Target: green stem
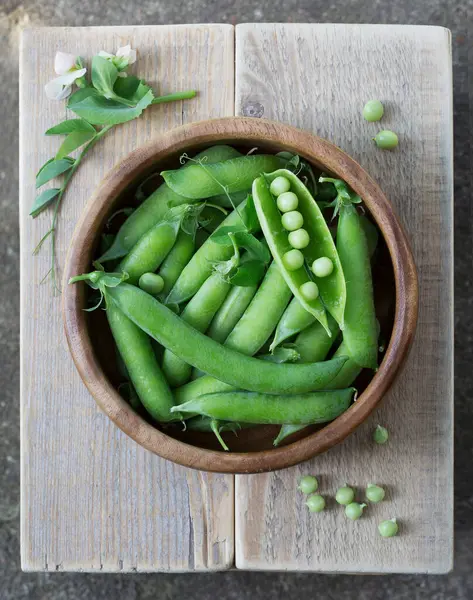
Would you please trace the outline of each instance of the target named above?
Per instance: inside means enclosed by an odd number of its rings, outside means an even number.
[[[159,104],[164,103],[181,100],[190,99],[195,97],[197,93],[194,89],[182,92],[178,92],[154,98],[150,104]]]
[[[88,152],[114,125],[110,125],[102,128],[95,137],[91,139],[83,149],[76,159],[72,167],[68,172],[65,178],[64,183],[55,203],[51,229],[51,245],[52,261],[50,273],[52,278],[53,286],[59,291],[60,291],[56,283],[55,259],[56,225],[62,198],[72,177],[77,170],[84,157]]]

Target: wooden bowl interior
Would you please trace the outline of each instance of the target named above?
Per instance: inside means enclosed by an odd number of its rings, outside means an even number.
[[[380,323],[380,345],[387,348],[393,327],[396,302],[395,284],[392,260],[384,239],[380,230],[378,245],[373,260],[373,275],[377,316]],[[124,380],[118,369],[113,340],[106,319],[104,311],[98,310],[87,314],[87,328],[98,363],[111,384],[117,389]],[[164,169],[180,167],[179,159],[182,151],[168,156],[163,160],[158,161],[118,195],[97,231],[93,244],[93,257],[97,256],[101,233],[115,233],[125,218],[120,215],[114,218],[109,228],[106,224],[109,217],[120,208],[137,205],[135,198],[136,189],[153,173],[158,173]],[[273,442],[280,426],[260,426],[255,428],[242,430],[237,434],[225,433],[224,437],[233,452],[253,452],[273,449]],[[181,426],[172,426],[165,429],[167,435],[197,447],[220,451],[221,448],[213,434],[183,431]],[[266,152],[274,153],[287,149],[282,146],[260,140],[256,143],[245,143],[232,139],[227,142],[245,154],[257,146],[257,153]],[[311,426],[286,439],[282,444],[288,444],[313,434],[325,426]],[[364,369],[354,384],[361,394],[372,378],[372,374]],[[163,182],[158,176],[143,185],[147,195]],[[210,145],[207,143],[187,146],[185,151],[191,156]],[[325,166],[312,160],[311,164],[316,170],[327,172]],[[152,424],[144,411],[140,416]],[[376,218],[367,211],[367,215],[376,224]],[[219,143],[227,143],[224,139],[219,139]]]

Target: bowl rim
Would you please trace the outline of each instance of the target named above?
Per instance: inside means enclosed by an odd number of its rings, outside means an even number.
[[[62,309],[66,338],[75,365],[84,383],[99,406],[117,426],[140,445],[163,458],[184,466],[207,471],[227,473],[255,473],[275,470],[295,465],[327,450],[342,441],[370,415],[392,384],[407,356],[414,337],[418,311],[418,280],[413,255],[403,228],[391,204],[376,183],[356,161],[332,143],[309,132],[279,122],[245,117],[224,117],[183,125],[161,135],[127,155],[106,175],[87,203],[75,228],[68,250],[64,272]],[[96,359],[86,324],[86,313],[82,310],[85,298],[85,285],[68,285],[69,277],[86,271],[90,266],[97,226],[103,223],[116,198],[125,187],[145,173],[156,163],[171,153],[182,152],[190,146],[220,143],[235,143],[243,140],[247,142],[257,141],[280,145],[286,150],[291,150],[310,161],[322,163],[326,169],[344,179],[363,200],[384,237],[393,266],[396,294],[394,322],[390,342],[378,370],[364,391],[346,412],[319,430],[293,443],[272,449],[253,452],[226,452],[201,448],[168,436],[136,414],[107,379]]]

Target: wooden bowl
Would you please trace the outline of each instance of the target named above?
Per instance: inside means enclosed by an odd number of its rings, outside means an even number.
[[[417,320],[418,290],[416,269],[406,236],[391,205],[375,182],[353,159],[328,141],[289,126],[267,120],[235,117],[218,119],[186,125],[175,129],[133,152],[116,166],[101,183],[85,209],[73,235],[64,276],[63,313],[67,339],[74,362],[85,384],[100,407],[119,427],[139,444],[162,457],[188,467],[217,472],[250,473],[274,470],[294,465],[325,451],[344,440],[354,429],[364,421],[382,399],[396,377],[412,343]],[[227,143],[247,151],[254,147],[272,152],[286,150],[300,155],[319,169],[341,177],[360,195],[382,234],[374,276],[378,317],[387,347],[379,369],[372,378],[365,370],[355,385],[362,393],[353,405],[334,421],[322,427],[305,429],[283,446],[274,449],[272,442],[278,429],[274,426],[264,426],[241,431],[237,437],[230,433],[228,439],[232,452],[222,452],[211,434],[161,430],[136,413],[117,391],[119,381],[111,336],[102,310],[91,313],[84,312],[87,288],[85,284],[67,285],[69,277],[91,270],[91,262],[96,254],[100,236],[109,216],[121,206],[130,203],[134,190],[150,173],[178,166],[178,158],[184,151],[190,154],[217,143]]]

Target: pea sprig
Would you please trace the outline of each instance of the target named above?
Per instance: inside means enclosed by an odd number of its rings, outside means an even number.
[[[64,177],[60,185],[43,190],[35,199],[30,214],[34,219],[52,205],[53,211],[51,226],[41,239],[34,250],[34,254],[38,253],[48,238],[51,244],[51,266],[43,281],[50,276],[56,288],[56,271],[55,248],[58,216],[63,197],[75,173],[87,154],[107,132],[115,126],[137,118],[151,105],[193,98],[197,93],[192,90],[156,97],[150,86],[136,76],[127,74],[126,69],[136,58],[136,52],[127,46],[119,49],[116,55],[102,52],[92,58],[90,79],[86,78],[86,69],[81,58],[59,52],[56,57],[55,68],[59,76],[46,86],[46,94],[53,99],[63,99],[71,93],[72,83],[79,87],[69,98],[66,107],[78,117],[65,120],[47,130],[45,135],[61,135],[65,137],[56,155],[48,160],[39,170],[36,176],[36,188],[40,188],[59,176]],[[70,154],[80,149],[75,158]]]

